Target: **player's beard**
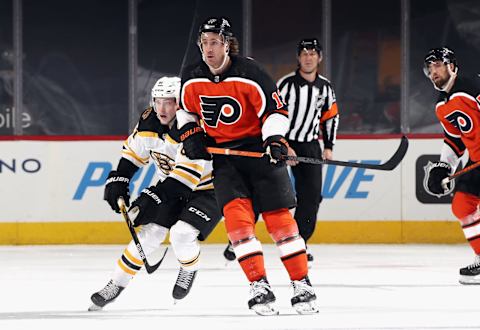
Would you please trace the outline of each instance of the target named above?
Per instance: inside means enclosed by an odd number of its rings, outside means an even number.
[[[449,74],[446,78],[438,80],[434,82],[433,82],[438,89],[442,89],[446,85],[450,78],[450,76]]]

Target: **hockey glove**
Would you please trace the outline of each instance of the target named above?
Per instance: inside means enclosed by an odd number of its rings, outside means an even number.
[[[211,154],[206,150],[207,141],[205,133],[203,129],[196,123],[191,122],[186,124],[180,129],[180,139],[183,144],[184,151],[186,156],[191,159],[200,159],[211,160]]]
[[[284,160],[284,157],[288,155],[288,147],[289,147],[288,143],[284,137],[280,135],[274,135],[269,137],[264,141],[263,146],[266,150],[266,153],[270,155],[270,160],[273,164]]]
[[[133,216],[132,217],[135,227],[152,222],[156,222],[159,214],[161,204],[166,201],[162,194],[160,189],[155,186],[151,186],[151,187],[143,189],[139,197],[132,203],[132,207],[129,209],[129,213],[131,212]]]
[[[117,201],[119,197],[123,197],[125,201],[127,208],[130,204],[129,182],[139,168],[130,161],[122,157],[119,162],[116,171],[111,171],[107,177],[106,184],[104,192],[104,198],[116,213],[120,213]]]
[[[436,195],[443,196],[447,194],[453,187],[451,180],[447,185],[442,184],[442,180],[446,178],[450,175],[451,171],[450,165],[444,162],[435,162],[430,166],[428,174],[428,180],[427,185],[428,189],[431,193]]]
[[[104,200],[106,200],[110,206],[116,213],[120,213],[117,201],[119,197],[123,197],[125,201],[127,208],[130,204],[130,198],[129,185],[130,179],[128,176],[117,171],[111,171],[108,176],[106,181],[106,185],[104,191]]]

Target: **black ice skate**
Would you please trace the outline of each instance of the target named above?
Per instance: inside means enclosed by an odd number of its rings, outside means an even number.
[[[480,255],[475,256],[475,260],[472,264],[460,269],[460,274],[459,283],[466,285],[479,285],[480,283]]]
[[[263,278],[258,281],[255,281],[250,284],[250,293],[252,297],[248,302],[249,309],[251,309],[259,315],[265,316],[272,315],[277,315],[279,312],[273,305],[276,299],[266,278]]]
[[[294,290],[294,295],[291,299],[291,304],[299,314],[311,314],[319,312],[316,302],[316,297],[313,288],[307,275],[306,277],[298,281],[292,281],[292,285]]]
[[[236,257],[232,244],[229,242],[223,253],[224,257],[229,261],[232,261],[236,259]]]
[[[175,284],[173,290],[172,295],[175,300],[179,300],[185,298],[188,294],[193,284],[193,282],[196,276],[197,271],[190,271],[186,270],[182,267],[180,267],[179,273]]]
[[[93,303],[88,310],[93,311],[101,310],[104,306],[114,301],[120,294],[124,289],[124,287],[118,286],[112,282],[114,280],[110,280],[106,286],[101,290],[95,293],[91,296],[91,300]]]

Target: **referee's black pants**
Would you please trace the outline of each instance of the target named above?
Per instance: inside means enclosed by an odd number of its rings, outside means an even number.
[[[301,237],[307,242],[309,238],[313,235],[316,226],[318,209],[322,199],[322,166],[312,164],[301,163],[291,167],[292,172],[295,182],[295,186],[297,201],[297,205],[294,216],[298,226]],[[288,140],[289,144],[294,150],[298,156],[318,158],[322,158],[322,151],[319,142],[315,140],[310,142],[298,142]]]

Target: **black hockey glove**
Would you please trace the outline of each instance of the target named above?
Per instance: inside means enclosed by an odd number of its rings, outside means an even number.
[[[273,164],[284,160],[284,157],[288,155],[288,143],[284,137],[280,135],[274,135],[269,137],[264,141],[263,146],[266,150],[266,153],[270,155],[270,160]]]
[[[156,222],[158,217],[161,205],[166,199],[162,193],[160,189],[155,186],[151,186],[151,187],[143,189],[139,197],[134,201],[133,200],[132,206],[128,211],[133,213],[132,219],[134,218],[133,222],[135,227],[152,222]]]
[[[125,201],[127,208],[130,204],[130,200],[129,185],[131,179],[135,173],[138,169],[138,167],[128,160],[124,158],[121,158],[118,164],[116,171],[111,171],[108,176],[106,181],[106,185],[104,191],[104,198],[116,213],[120,213],[117,201],[119,197],[123,197]]]
[[[119,197],[123,197],[125,201],[127,208],[130,204],[130,198],[129,185],[130,179],[128,176],[117,171],[111,171],[108,176],[106,181],[106,185],[104,191],[104,198],[116,213],[120,213],[117,201]]]
[[[211,155],[206,149],[207,143],[207,139],[204,130],[196,123],[191,122],[186,124],[179,130],[180,134],[180,139],[183,144],[184,151],[186,156],[191,159],[200,159],[211,160]]]
[[[450,175],[451,171],[450,165],[444,162],[435,162],[430,166],[428,174],[428,180],[427,184],[428,190],[432,193],[436,195],[440,195],[442,196],[447,194],[452,188],[452,181],[445,185],[442,184],[442,180],[446,178]]]

